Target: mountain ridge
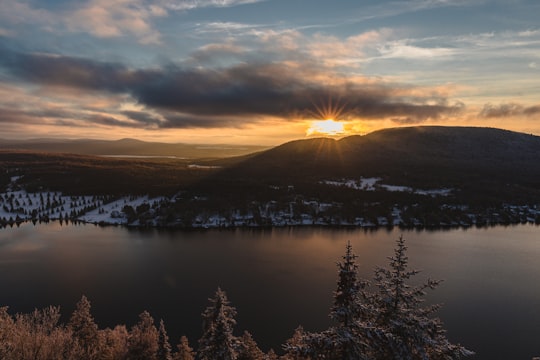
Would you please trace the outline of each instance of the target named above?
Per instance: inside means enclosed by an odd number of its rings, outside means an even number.
[[[216,156],[191,158],[177,157],[173,159],[155,159],[151,156],[143,159],[126,158],[119,162],[101,157],[87,158],[80,164],[60,154],[32,159],[31,155],[9,155],[8,149],[0,153],[0,167],[7,175],[11,169],[24,169],[26,182],[32,180],[32,186],[60,190],[68,185],[71,193],[91,189],[105,193],[121,191],[125,193],[151,189],[153,193],[165,192],[169,193],[186,192],[194,196],[221,199],[222,204],[255,201],[259,198],[270,200],[277,189],[295,188],[295,193],[304,197],[344,202],[349,201],[348,197],[357,197],[356,202],[361,204],[363,196],[376,203],[380,194],[353,193],[323,184],[329,181],[353,180],[358,181],[363,178],[380,178],[381,183],[417,189],[452,189],[455,202],[466,203],[476,201],[484,203],[540,202],[540,137],[533,135],[492,128],[423,126],[387,129],[361,136],[354,135],[340,139],[322,138],[294,140],[266,150],[226,156],[223,148],[213,146],[202,151],[213,151]],[[392,194],[393,199],[406,195]],[[106,149],[100,148],[106,154],[110,154]]]
[[[246,171],[260,171],[260,175],[265,174],[271,176],[272,171],[289,166],[295,166],[304,171],[306,176],[314,176],[324,171],[334,171],[337,176],[372,176],[393,173],[404,172],[407,166],[427,166],[435,170],[451,166],[463,166],[468,169],[493,167],[495,161],[506,169],[522,169],[526,165],[536,172],[538,167],[535,162],[540,161],[540,137],[501,129],[474,127],[457,127],[423,126],[385,129],[362,136],[354,135],[337,140],[324,138],[291,141],[253,156],[246,162],[239,163],[236,168]],[[266,166],[266,171],[262,171],[257,163]]]
[[[40,139],[16,140],[0,139],[0,150],[19,150],[38,151],[54,153],[67,153],[87,155],[101,155],[148,156],[171,156],[191,158],[223,158],[243,155],[268,149],[268,146],[244,145],[194,144],[184,143],[173,143],[149,142],[131,138],[124,138],[116,140],[86,139],[52,139],[42,138]]]

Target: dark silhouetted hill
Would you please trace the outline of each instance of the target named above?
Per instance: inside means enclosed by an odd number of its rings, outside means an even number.
[[[525,198],[529,196],[540,196],[540,137],[511,131],[490,128],[425,126],[421,127],[396,128],[377,131],[364,136],[352,136],[336,140],[323,138],[293,141],[252,156],[236,163],[209,180],[218,183],[241,182],[245,184],[285,184],[298,185],[318,182],[322,180],[349,179],[380,177],[385,183],[408,186],[421,189],[450,188],[460,189],[463,197],[481,197],[486,194],[497,197],[501,195],[509,200],[514,196]]]

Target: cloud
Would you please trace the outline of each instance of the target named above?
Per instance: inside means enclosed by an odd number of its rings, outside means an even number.
[[[216,44],[209,44],[196,49],[190,56],[186,62],[191,61],[198,66],[205,64],[218,64],[235,59],[239,59],[248,52],[248,49],[230,42],[226,43]]]
[[[364,61],[368,52],[372,51],[378,44],[385,41],[393,32],[389,29],[383,29],[379,30],[373,30],[348,37],[342,40],[334,36],[329,36],[321,34],[315,34],[307,43],[306,50],[309,56],[322,60],[324,64],[331,67],[343,65],[353,65],[356,63]]]
[[[422,47],[409,44],[409,40],[401,40],[397,41],[389,42],[378,48],[382,58],[390,58],[413,59],[427,59],[431,60],[438,59],[445,59],[455,54],[455,50],[450,48],[436,47]]]
[[[14,35],[14,32],[10,30],[0,27],[0,37],[10,37]]]
[[[23,1],[0,1],[0,18],[4,24],[25,24],[30,23],[35,25],[48,26],[52,26],[57,20],[57,16],[53,13],[45,9],[34,8],[25,2]]]
[[[480,111],[479,116],[486,118],[502,118],[506,117],[527,116],[531,116],[535,115],[540,114],[540,105],[530,106],[524,106],[520,104],[510,103],[495,105],[489,103],[484,105],[483,109]]]
[[[432,9],[448,7],[459,7],[474,6],[485,0],[408,0],[406,1],[387,1],[378,2],[378,4],[363,9],[362,13],[350,22],[355,22],[375,19],[380,18],[385,18],[397,16],[403,14],[419,12]]]
[[[79,117],[99,124],[154,128],[239,127],[271,117],[292,121],[312,117],[316,103],[331,96],[338,98],[344,109],[343,113],[350,118],[378,119],[385,118],[409,119],[418,123],[458,113],[464,107],[460,104],[448,104],[447,99],[437,91],[396,84],[387,84],[360,77],[347,77],[305,64],[299,67],[294,63],[259,62],[241,63],[221,68],[200,68],[184,67],[173,64],[159,68],[133,69],[119,63],[101,62],[72,57],[44,54],[29,54],[14,52],[0,48],[0,64],[10,75],[12,81],[23,81],[44,86],[68,88],[95,93],[124,94],[130,97],[146,110],[137,112],[124,111],[117,114],[131,121],[126,121],[118,116],[107,118],[93,118],[84,114]]]
[[[142,44],[156,44],[161,42],[161,35],[152,25],[153,18],[167,16],[167,9],[157,3],[141,0],[119,0],[115,1],[101,0],[90,0],[84,2],[80,2],[78,6],[69,6],[55,12],[50,11],[44,8],[37,8],[24,1],[0,1],[0,18],[4,24],[27,24],[36,25],[47,31],[61,33],[66,31],[73,32],[83,32],[101,38],[121,37],[127,35],[133,36]]]
[[[236,6],[256,3],[265,1],[267,0],[177,0],[173,1],[166,1],[166,7],[172,10],[178,10],[183,11],[195,9],[199,8],[214,7],[232,7]]]
[[[225,33],[232,33],[237,34],[241,33],[250,32],[254,29],[262,26],[260,25],[250,24],[234,22],[209,22],[205,23],[201,23],[197,24],[196,29],[196,33],[200,34],[211,33],[217,34],[221,37]]]
[[[118,1],[100,0],[91,0],[82,7],[72,12],[64,20],[69,30],[86,32],[95,36],[104,38],[121,36],[128,34],[135,36],[141,44],[155,44],[160,43],[161,36],[159,32],[152,28],[151,21],[152,17],[160,17],[168,14],[164,7],[152,4],[148,5],[143,0],[122,0]]]

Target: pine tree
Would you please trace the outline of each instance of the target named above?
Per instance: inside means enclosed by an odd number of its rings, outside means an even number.
[[[131,330],[128,339],[128,359],[133,360],[153,360],[157,359],[158,343],[158,331],[154,324],[154,320],[148,312],[145,311],[139,315],[140,320]]]
[[[230,305],[225,292],[218,288],[215,294],[214,298],[209,299],[210,304],[202,314],[203,320],[203,334],[199,342],[199,357],[203,360],[234,360],[238,357],[235,348],[235,339],[233,335],[233,328],[236,323],[234,317],[236,314],[236,309]]]
[[[128,350],[128,341],[129,333],[125,325],[117,325],[112,329],[108,328],[102,331],[103,343],[102,350],[100,354],[99,360],[119,360],[126,359]]]
[[[8,307],[0,307],[0,359],[7,359],[11,356],[13,352],[14,344],[15,324],[12,318],[8,313]]]
[[[169,342],[169,338],[166,331],[163,320],[161,318],[160,325],[158,331],[158,345],[157,360],[172,360],[171,350],[171,346]]]
[[[400,237],[397,241],[393,257],[389,257],[390,263],[390,268],[375,268],[374,283],[376,290],[371,296],[364,296],[363,301],[373,309],[370,316],[364,320],[369,326],[364,327],[363,338],[370,346],[372,359],[420,360],[429,359],[457,359],[474,354],[462,346],[451,344],[446,337],[445,331],[439,318],[432,316],[440,307],[440,305],[422,306],[427,289],[435,289],[440,282],[429,279],[422,285],[413,287],[407,284],[407,280],[420,272],[416,270],[409,270],[404,238]]]
[[[348,360],[367,359],[366,346],[359,334],[362,325],[359,321],[363,306],[359,301],[359,294],[366,287],[367,282],[358,280],[357,276],[358,266],[355,261],[357,257],[352,251],[350,241],[346,246],[346,251],[342,262],[338,262],[338,275],[337,288],[334,294],[334,302],[329,315],[336,324],[323,332],[315,333],[301,333],[301,341],[296,340],[296,345],[287,344],[290,353],[299,358]]]
[[[78,303],[77,302],[76,308],[72,314],[68,324],[68,328],[72,333],[74,339],[82,349],[84,358],[93,358],[99,350],[99,338],[98,327],[93,318],[90,311],[91,309],[91,305],[88,299],[83,295]]]
[[[357,278],[358,265],[356,263],[357,256],[352,253],[352,247],[349,241],[346,247],[346,254],[342,257],[344,262],[338,262],[337,264],[339,269],[338,276],[337,289],[334,293],[334,302],[331,309],[330,318],[337,322],[340,325],[346,327],[355,322],[358,317],[358,296],[361,286]]]
[[[358,266],[356,263],[357,255],[353,254],[351,245],[349,241],[346,246],[346,253],[342,258],[343,262],[338,262],[338,275],[337,288],[334,294],[334,301],[329,317],[337,323],[334,327],[330,328],[326,336],[332,337],[330,342],[333,358],[344,360],[361,359],[366,358],[366,345],[359,335],[359,328],[363,327],[360,317],[365,312],[363,304],[359,300],[359,296],[368,284],[366,281],[358,279]]]
[[[306,335],[302,326],[298,326],[295,330],[292,337],[288,339],[283,347],[286,352],[283,358],[286,360],[298,360],[307,359],[308,347],[305,341]]]
[[[267,360],[278,360],[279,358],[278,356],[273,349],[270,349],[267,354],[266,353],[264,359]]]
[[[237,360],[264,360],[265,355],[261,349],[260,349],[250,333],[246,330],[243,335],[239,339],[237,347],[238,348],[237,352],[238,352]]]
[[[189,345],[188,339],[185,335],[180,338],[180,342],[177,346],[178,351],[176,352],[174,356],[174,360],[194,360],[195,356],[195,354],[192,349]]]
[[[441,321],[432,314],[441,307],[437,305],[422,307],[427,289],[434,289],[441,281],[429,280],[421,286],[412,287],[406,282],[419,271],[409,270],[404,239],[399,237],[393,257],[389,257],[391,268],[376,268],[372,289],[367,281],[357,280],[357,267],[350,243],[346,246],[346,253],[342,262],[338,263],[339,268],[337,289],[334,295],[334,303],[331,309],[330,316],[337,324],[319,333],[305,333],[297,330],[293,339],[289,340],[284,348],[287,350],[286,359],[324,359],[341,360],[364,359],[387,360],[424,360],[428,359],[445,360],[457,359],[473,354],[459,345],[451,344],[446,337]]]

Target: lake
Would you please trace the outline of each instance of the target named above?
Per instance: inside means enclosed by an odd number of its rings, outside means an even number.
[[[336,263],[344,253],[346,243],[350,240],[358,259],[361,277],[371,278],[374,266],[387,266],[386,257],[391,255],[395,240],[402,234],[406,240],[411,267],[423,270],[415,279],[422,281],[428,277],[445,280],[428,298],[430,302],[445,303],[439,314],[444,322],[451,341],[460,343],[479,354],[473,359],[529,359],[540,354],[540,228],[531,224],[505,227],[458,229],[443,231],[414,231],[390,230],[366,231],[359,229],[295,228],[181,231],[150,229],[146,230],[88,225],[61,226],[57,221],[35,226],[28,224],[0,230],[0,306],[9,305],[11,313],[27,312],[50,305],[60,305],[65,322],[83,293],[90,299],[94,316],[101,329],[123,323],[130,326],[137,322],[139,313],[147,309],[157,321],[163,317],[174,347],[181,335],[188,336],[191,346],[196,345],[201,333],[200,315],[218,286],[225,290],[238,312],[235,335],[248,329],[264,351],[271,347],[281,354],[281,346],[299,324],[309,331],[322,330],[329,325],[328,314],[337,278]]]

